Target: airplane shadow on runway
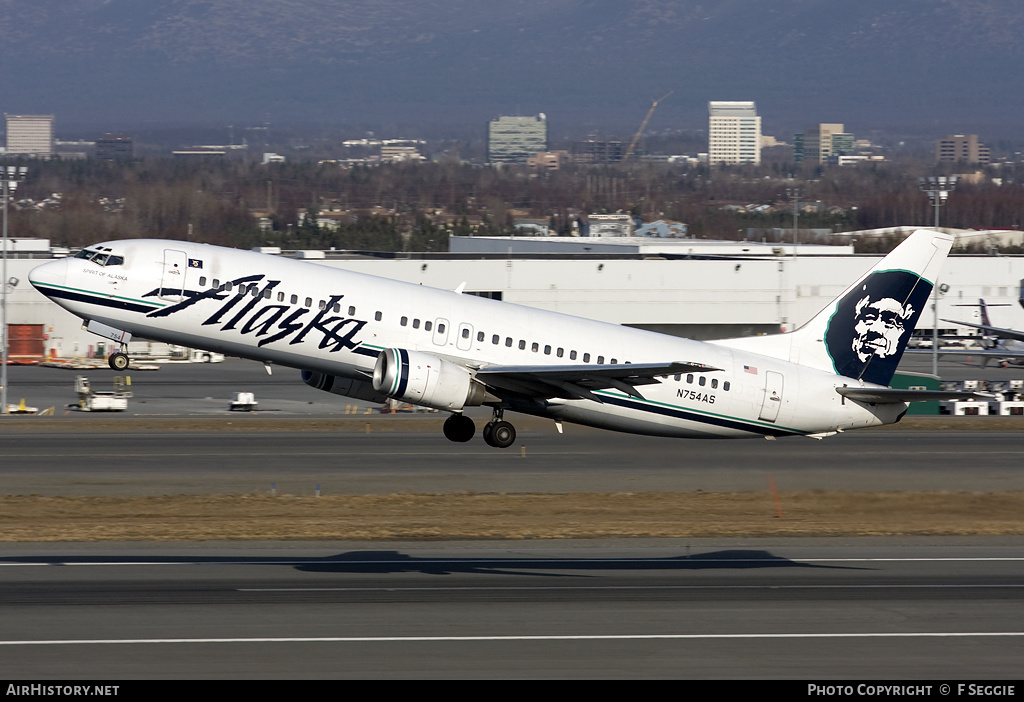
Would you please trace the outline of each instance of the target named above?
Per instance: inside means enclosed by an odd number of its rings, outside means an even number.
[[[290,566],[301,572],[381,574],[410,572],[437,575],[462,574],[509,574],[551,577],[590,577],[569,572],[574,570],[596,572],[730,570],[772,568],[782,568],[864,570],[857,566],[809,563],[776,556],[765,550],[732,549],[697,554],[655,558],[609,557],[589,557],[423,558],[392,550],[347,552],[321,558],[255,557],[150,557],[58,556],[36,557],[28,556],[0,557],[0,564],[39,564],[57,566],[97,564],[204,564]]]
[[[552,577],[579,577],[563,572],[572,570],[601,571],[642,571],[728,570],[760,568],[780,568],[849,569],[849,566],[820,565],[795,561],[775,556],[764,550],[726,550],[693,555],[658,558],[568,558],[562,557],[540,558],[445,558],[433,559],[410,556],[397,551],[360,551],[341,554],[331,559],[299,565],[297,569],[305,572],[370,573],[380,574],[406,572],[441,575],[456,574],[510,574]]]

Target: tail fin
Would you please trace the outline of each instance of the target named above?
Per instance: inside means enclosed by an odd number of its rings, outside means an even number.
[[[793,332],[771,336],[722,340],[714,343],[786,360],[798,364],[879,385],[889,384],[932,290],[939,271],[951,247],[953,236],[932,230],[918,230],[808,322]]]
[[[791,358],[795,355],[800,363],[879,385],[888,385],[928,300],[940,269],[952,245],[953,236],[931,230],[918,230],[910,236],[872,269],[805,325],[791,333]]]
[[[979,303],[981,320],[982,325],[987,326],[992,326],[988,316],[987,307],[984,299],[979,299]]]

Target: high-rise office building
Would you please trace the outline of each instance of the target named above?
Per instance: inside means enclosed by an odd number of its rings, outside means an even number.
[[[42,156],[50,156],[53,152],[53,131],[54,115],[14,115],[6,114],[6,145],[8,153],[17,154],[28,154]]]
[[[936,162],[962,162],[976,164],[986,164],[990,162],[990,149],[980,142],[977,135],[964,135],[950,135],[936,142]]]
[[[806,130],[801,134],[796,134],[794,138],[794,158],[795,162],[828,163],[840,155],[847,155],[853,152],[854,135],[845,132],[843,123],[821,123]]]
[[[750,101],[711,101],[709,105],[709,161],[710,165],[745,163],[759,164],[761,160],[761,118],[757,115],[755,102]]]
[[[96,158],[103,160],[131,160],[134,156],[133,142],[132,138],[124,135],[107,133],[96,141]]]
[[[546,117],[543,113],[536,116],[501,116],[489,122],[488,129],[488,163],[525,163],[528,158],[538,153],[547,151],[547,124]]]

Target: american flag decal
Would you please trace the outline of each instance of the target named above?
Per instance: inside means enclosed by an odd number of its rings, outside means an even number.
[[[188,268],[197,268],[202,269],[203,265],[202,260],[198,259],[188,259]]]
[[[757,375],[759,373],[758,372],[757,368],[752,366],[744,365],[744,372],[751,374]]]

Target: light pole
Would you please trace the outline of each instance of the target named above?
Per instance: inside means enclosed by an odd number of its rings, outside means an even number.
[[[2,180],[3,216],[2,239],[2,272],[0,272],[0,287],[2,287],[2,296],[0,296],[0,347],[2,347],[2,359],[0,359],[0,404],[0,414],[8,414],[7,391],[8,337],[7,301],[9,283],[7,272],[8,244],[8,203],[10,195],[21,181],[25,180],[27,173],[27,167],[6,166],[0,168],[0,178]]]
[[[787,188],[786,192],[788,197],[793,200],[793,231],[794,257],[798,256],[798,228],[799,198],[801,193],[799,189],[795,188]]]
[[[934,210],[934,227],[939,228],[939,215],[941,206],[945,204],[949,195],[955,188],[958,181],[958,176],[933,176],[919,178],[919,186],[920,190],[928,195]]]
[[[940,209],[946,202],[949,195],[955,188],[959,177],[955,176],[932,176],[919,178],[919,187],[921,191],[927,194],[934,209],[934,228],[938,230],[940,221]],[[938,375],[938,304],[941,292],[939,284],[936,280],[933,290],[933,306],[932,367],[933,375]]]

